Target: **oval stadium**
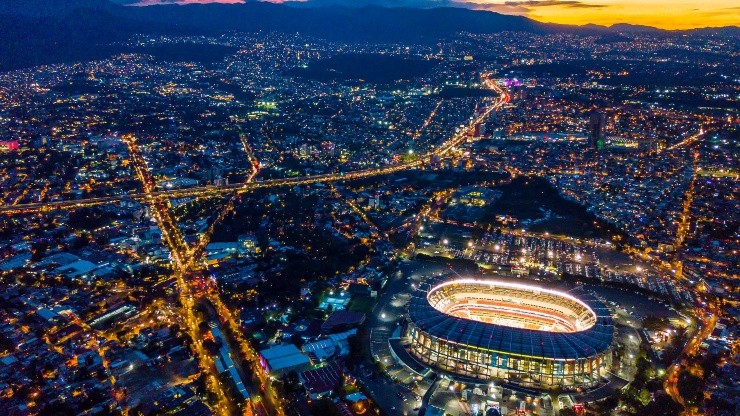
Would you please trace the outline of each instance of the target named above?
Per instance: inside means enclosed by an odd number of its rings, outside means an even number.
[[[614,328],[609,310],[601,301],[585,293],[578,295],[535,286],[492,279],[454,278],[434,278],[418,287],[410,299],[406,335],[409,339],[409,352],[423,365],[451,376],[488,382],[497,380],[535,389],[566,389],[594,387],[610,368]]]

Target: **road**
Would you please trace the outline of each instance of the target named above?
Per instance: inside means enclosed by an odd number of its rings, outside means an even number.
[[[115,202],[128,198],[143,201],[154,199],[162,200],[170,198],[197,197],[208,197],[234,193],[238,194],[251,192],[257,189],[315,184],[316,183],[354,180],[386,175],[419,167],[429,162],[432,157],[446,154],[454,148],[467,140],[468,135],[475,125],[484,121],[491,112],[509,102],[510,96],[487,75],[483,75],[483,81],[486,86],[499,94],[488,107],[470,122],[467,127],[457,132],[447,141],[439,146],[411,161],[386,165],[387,166],[342,173],[337,173],[310,175],[301,177],[272,179],[261,181],[218,186],[210,185],[179,189],[154,190],[154,183],[151,177],[147,176],[144,185],[144,191],[125,195],[110,196],[75,200],[46,202],[0,206],[0,214],[15,215],[50,211],[58,209],[73,209]],[[135,169],[140,170],[138,163]]]
[[[219,376],[212,358],[205,349],[194,311],[196,306],[193,297],[193,288],[185,278],[188,271],[189,248],[181,236],[179,228],[174,221],[167,205],[163,201],[152,198],[148,193],[146,201],[151,207],[152,216],[160,228],[163,239],[169,248],[177,282],[179,299],[182,304],[183,320],[192,339],[195,354],[207,375],[207,388],[217,397],[216,410],[219,415],[231,415],[234,407],[219,381]],[[141,182],[145,192],[151,192],[154,183],[145,160],[142,156],[134,138],[130,136],[124,136],[123,141],[128,147],[130,160]]]
[[[198,268],[198,261],[213,229],[213,226],[204,234],[196,247],[191,250],[182,238],[179,228],[174,221],[164,196],[172,197],[182,192],[198,192],[190,196],[213,196],[231,193],[237,194],[262,187],[275,186],[288,186],[312,183],[357,179],[391,173],[419,166],[434,154],[444,154],[465,141],[468,133],[476,124],[482,121],[495,109],[508,102],[508,95],[502,90],[489,77],[484,77],[484,82],[500,94],[489,107],[471,122],[468,127],[458,132],[449,140],[433,151],[414,161],[390,166],[383,168],[352,172],[345,174],[315,175],[301,178],[271,180],[257,183],[251,181],[258,172],[258,166],[244,137],[239,137],[255,168],[247,183],[214,187],[191,188],[187,190],[161,191],[153,192],[154,184],[145,161],[138,151],[133,139],[127,141],[131,151],[133,165],[140,177],[145,191],[144,200],[152,206],[153,215],[161,229],[164,240],[170,248],[173,261],[176,268],[176,274],[181,300],[190,332],[195,342],[198,355],[211,375],[210,379],[214,381],[211,386],[219,399],[217,406],[218,413],[227,414],[232,412],[233,407],[217,380],[218,375],[213,374],[214,368],[213,360],[203,349],[197,322],[194,315],[195,302],[193,296],[194,290],[189,280],[185,278],[188,273]],[[253,395],[245,410],[261,414],[274,414],[280,416],[285,414],[284,402],[277,395],[267,375],[258,365],[258,354],[244,337],[240,328],[232,312],[220,298],[217,290],[207,290],[202,296],[206,297],[214,307],[219,316],[221,323],[229,329],[237,344],[234,349],[242,354],[238,359],[245,358],[251,363],[251,371],[265,390],[264,396]],[[225,208],[220,213],[215,222],[221,219],[233,207],[234,195]],[[79,203],[87,203],[84,201],[71,201]]]
[[[389,174],[418,167],[430,160],[432,156],[445,154],[466,141],[475,125],[485,120],[491,112],[509,101],[509,95],[487,75],[483,74],[483,81],[485,85],[499,94],[485,110],[472,119],[466,128],[461,129],[442,145],[412,161],[352,172],[304,176],[296,178],[276,179],[257,182],[252,181],[258,173],[258,165],[245,138],[239,137],[255,169],[245,183],[219,186],[204,186],[185,189],[155,190],[155,183],[148,165],[137,144],[135,137],[128,135],[121,137],[129,150],[130,161],[142,185],[143,192],[126,195],[44,203],[9,205],[0,207],[0,213],[11,214],[37,213],[59,209],[73,209],[118,201],[124,198],[132,198],[143,202],[151,207],[151,214],[161,230],[163,240],[169,249],[183,314],[183,320],[193,341],[194,352],[207,376],[207,387],[218,398],[214,408],[219,415],[235,414],[236,404],[234,398],[228,396],[223,387],[213,359],[204,347],[198,319],[195,313],[197,296],[204,296],[213,306],[222,324],[227,326],[236,342],[234,350],[241,352],[241,357],[235,357],[234,361],[246,358],[251,364],[252,373],[265,389],[265,396],[253,395],[243,409],[244,414],[271,414],[282,416],[286,413],[282,399],[277,396],[267,375],[258,365],[258,355],[245,338],[232,312],[221,299],[217,290],[208,290],[199,293],[188,276],[200,268],[199,259],[214,227],[210,227],[192,250],[184,239],[180,229],[171,212],[168,199],[190,196],[195,197],[208,197],[232,194],[232,197],[216,218],[216,223],[232,209],[236,195],[262,188],[302,185],[360,179]]]
[[[237,195],[231,195],[227,202],[220,210],[205,232],[201,234],[197,244],[191,251],[188,267],[192,268],[196,267],[196,263],[201,259],[207,245],[208,245],[217,225],[231,212],[234,211]],[[254,156],[244,134],[240,134],[240,140],[252,166],[252,170],[250,174],[243,183],[247,184],[252,182],[259,172],[259,162]]]
[[[693,202],[695,191],[699,157],[699,153],[694,153],[693,162],[692,177],[683,200],[681,217],[676,231],[675,252],[673,263],[677,278],[683,278],[683,262],[681,258],[684,243],[692,222],[692,213],[691,209]],[[699,137],[700,135],[695,136]]]
[[[678,388],[678,383],[681,372],[684,368],[683,362],[686,357],[695,354],[698,350],[701,343],[711,334],[714,329],[718,319],[715,313],[710,316],[702,319],[703,326],[701,330],[697,332],[695,336],[688,341],[683,351],[675,361],[668,369],[664,386],[666,393],[676,402],[684,407],[683,416],[691,416],[700,415],[694,409],[687,407],[684,399],[681,395]]]
[[[698,132],[675,144],[665,149],[665,150],[670,151],[690,144],[694,142],[700,138],[705,134],[704,128],[700,128]]]

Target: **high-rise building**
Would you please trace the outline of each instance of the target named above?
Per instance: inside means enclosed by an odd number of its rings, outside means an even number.
[[[590,147],[595,148],[603,146],[603,142],[606,130],[606,114],[600,111],[596,110],[591,112],[589,119],[588,142]]]

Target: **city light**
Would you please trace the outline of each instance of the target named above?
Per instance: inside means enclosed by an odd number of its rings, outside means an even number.
[[[695,26],[666,7],[664,15],[631,16],[623,25],[593,27],[615,6],[519,4],[518,17],[492,13],[485,7],[344,9],[308,2],[301,8],[220,0],[208,5],[168,4],[150,8],[148,0],[134,6],[106,5],[104,14],[89,5],[49,1],[41,15],[33,4],[20,1],[2,13],[21,30],[5,30],[6,56],[0,62],[0,273],[5,296],[2,365],[5,378],[0,413],[97,412],[282,416],[308,412],[334,414],[479,414],[618,413],[722,414],[740,393],[729,365],[739,327],[732,306],[738,304],[736,219],[737,71],[733,30],[709,26],[723,18],[706,16],[720,5],[694,7]],[[582,23],[567,30],[530,19],[565,10]],[[703,29],[674,31],[634,25],[652,18]],[[509,3],[494,11],[513,12]],[[456,22],[454,31],[438,22]],[[172,32],[187,21],[189,30]]]

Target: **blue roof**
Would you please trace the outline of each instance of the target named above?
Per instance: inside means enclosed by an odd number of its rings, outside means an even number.
[[[266,360],[271,371],[278,371],[287,368],[310,364],[310,360],[308,356],[303,353],[293,344],[287,344],[274,347],[260,351],[262,358]]]
[[[614,334],[614,326],[611,314],[606,306],[592,295],[582,292],[577,294],[577,298],[590,307],[596,315],[596,323],[590,328],[577,332],[552,332],[504,326],[461,318],[446,314],[434,308],[427,299],[427,294],[431,287],[448,279],[443,277],[434,279],[422,284],[413,294],[409,306],[409,319],[420,330],[434,337],[453,342],[477,347],[497,352],[523,355],[553,359],[574,359],[592,357],[609,349],[612,343]]]

